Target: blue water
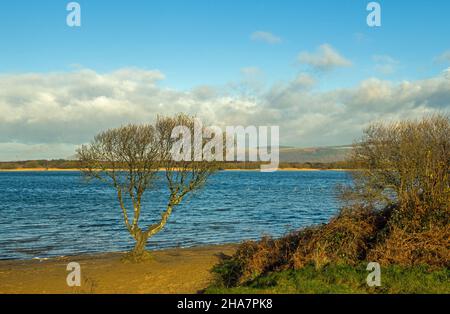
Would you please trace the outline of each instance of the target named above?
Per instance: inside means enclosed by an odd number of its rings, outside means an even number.
[[[173,213],[165,229],[149,241],[148,248],[155,249],[238,242],[247,239],[257,239],[264,235],[280,236],[291,230],[310,225],[326,222],[340,208],[336,195],[336,184],[351,182],[349,173],[336,171],[306,172],[281,172],[270,173],[231,171],[214,174],[204,189],[184,201]],[[134,241],[125,229],[115,191],[101,183],[85,183],[79,172],[0,172],[0,259],[22,259],[39,258],[85,253],[123,251],[130,249]],[[158,219],[167,201],[167,193],[162,182],[158,182],[154,191],[147,194],[144,200],[141,227]]]

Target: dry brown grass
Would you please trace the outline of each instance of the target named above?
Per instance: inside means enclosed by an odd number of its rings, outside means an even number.
[[[241,244],[236,253],[227,259],[227,263],[233,270],[233,274],[239,276],[237,283],[243,283],[254,279],[261,275],[272,271],[301,268],[312,263],[318,269],[331,262],[345,263],[354,265],[366,257],[367,252],[372,247],[378,231],[385,226],[385,220],[379,212],[372,212],[361,210],[343,211],[327,224],[308,228],[287,235],[277,240],[267,236],[258,241],[247,241]]]
[[[355,184],[343,190],[342,199],[346,205],[329,223],[323,225],[301,230],[276,240],[266,237],[258,242],[246,242],[239,249],[237,254],[227,260],[227,264],[217,267],[222,278],[226,278],[228,269],[232,268],[235,282],[242,283],[253,279],[265,273],[289,268],[298,269],[313,264],[317,270],[330,263],[355,265],[363,261],[374,261],[387,265],[392,264],[408,266],[425,264],[438,267],[450,267],[450,121],[447,115],[434,115],[418,121],[405,121],[389,124],[377,123],[369,127],[362,138],[355,146],[351,163],[361,170],[353,173]]]
[[[424,264],[439,267],[450,267],[450,225],[442,227],[432,227],[425,231],[411,233],[394,226],[386,239],[377,244],[369,253],[368,259],[376,261],[384,265],[394,264],[407,266],[420,265]]]
[[[255,278],[267,272],[279,269],[284,269],[288,267],[286,261],[289,261],[298,246],[299,237],[295,232],[280,239],[274,239],[270,237],[264,237],[259,241],[247,241],[240,245],[232,259],[240,265],[240,277],[239,282],[244,282]]]
[[[222,279],[227,278],[229,266],[233,269],[234,283],[241,284],[251,281],[267,273],[289,269],[301,269],[312,264],[316,269],[320,269],[329,264],[336,264],[357,265],[364,261],[375,261],[385,265],[400,265],[405,266],[426,265],[438,267],[450,267],[450,229],[449,225],[442,227],[434,226],[424,231],[411,233],[390,224],[393,209],[382,211],[369,211],[359,208],[358,210],[342,211],[328,223],[320,226],[306,228],[277,239],[265,237],[258,241],[247,241],[240,245],[236,253],[227,259],[226,267],[220,271]]]
[[[365,258],[375,239],[379,230],[384,227],[385,222],[382,216],[370,211],[356,210],[358,211],[347,212],[343,211],[336,217],[332,219],[329,223],[317,229],[302,241],[292,258],[294,268],[300,268],[308,264],[314,264],[316,268],[320,268],[331,262],[337,263],[356,264],[361,260]]]

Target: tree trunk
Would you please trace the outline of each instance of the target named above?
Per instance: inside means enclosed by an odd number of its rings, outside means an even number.
[[[147,242],[149,238],[163,229],[168,219],[172,212],[173,207],[172,203],[168,205],[166,211],[162,215],[160,222],[149,227],[146,231],[142,231],[142,230],[138,228],[134,229],[132,227],[130,232],[136,241],[135,247],[133,249],[127,256],[130,260],[137,262],[142,261],[149,257],[149,253],[145,250]]]
[[[147,241],[149,237],[148,234],[141,231],[137,231],[135,235],[135,239],[136,241],[135,246],[131,252],[131,256],[133,260],[138,261],[142,260],[145,256],[146,251],[146,247]]]

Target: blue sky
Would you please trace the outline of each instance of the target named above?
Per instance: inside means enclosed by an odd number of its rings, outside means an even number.
[[[393,79],[413,79],[432,76],[443,67],[432,60],[449,48],[450,13],[450,1],[438,0],[432,2],[399,0],[379,1],[382,7],[382,28],[369,28],[366,23],[366,6],[369,1],[357,0],[282,1],[240,0],[215,1],[197,0],[110,1],[100,0],[78,1],[82,8],[82,28],[76,29],[67,27],[65,6],[69,1],[42,0],[38,1],[15,1],[3,2],[0,6],[0,73],[66,71],[77,65],[104,72],[127,66],[161,70],[167,79],[162,83],[168,87],[184,89],[203,84],[224,84],[240,77],[240,69],[247,67],[257,67],[263,70],[268,81],[285,80],[294,77],[303,67],[295,62],[300,51],[312,51],[321,44],[329,43],[343,55],[352,60],[355,65],[351,70],[329,74],[327,82],[321,85],[325,88],[351,85],[368,76],[384,76],[374,70],[373,55],[388,55],[399,62],[395,75],[389,75]],[[250,40],[251,34],[257,31],[267,31],[282,39],[280,44],[270,44]]]
[[[79,145],[88,142],[98,131],[128,123],[150,122],[158,114],[188,113],[221,127],[231,125],[280,125],[280,144],[303,147],[350,144],[361,135],[363,129],[372,122],[420,117],[435,112],[450,112],[450,0],[420,1],[392,0],[377,1],[381,4],[381,27],[370,28],[366,22],[368,0],[276,0],[134,0],[130,1],[80,0],[82,27],[70,28],[66,23],[66,0],[17,1],[0,3],[0,160],[49,159],[70,157]]]

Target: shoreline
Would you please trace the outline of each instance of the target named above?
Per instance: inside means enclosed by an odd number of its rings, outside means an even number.
[[[224,244],[222,245],[210,245],[187,248],[174,248],[151,251],[152,259],[143,263],[133,264],[120,261],[125,252],[114,252],[91,254],[85,254],[44,259],[18,260],[0,260],[0,294],[12,294],[35,293],[39,294],[104,293],[111,294],[118,293],[198,293],[207,287],[213,279],[210,269],[216,264],[222,254],[233,254],[238,244]],[[67,287],[66,278],[70,272],[66,270],[67,264],[74,261],[81,265],[81,287]]]
[[[14,169],[0,169],[0,172],[81,172],[81,169],[71,168],[66,169],[54,168],[18,168]],[[301,172],[316,171],[353,171],[356,169],[342,169],[338,168],[334,169],[308,168],[280,168],[275,171],[297,171]],[[256,171],[258,172],[261,171],[259,168],[251,169],[247,169],[232,168],[228,169],[222,169],[218,171]]]

